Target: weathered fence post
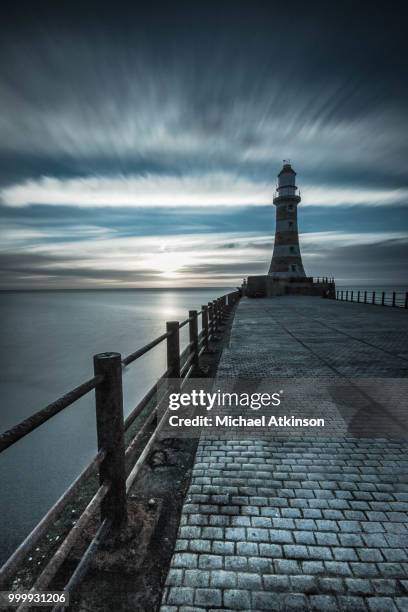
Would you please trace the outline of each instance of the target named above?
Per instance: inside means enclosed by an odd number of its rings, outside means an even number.
[[[358,291],[357,300],[358,303],[360,303],[360,291]]]
[[[223,313],[222,302],[221,298],[217,298],[216,302],[217,304],[218,320],[219,324],[221,324],[223,319]]]
[[[348,301],[348,289],[346,292],[346,301]]]
[[[199,368],[199,350],[198,335],[198,331],[197,310],[189,310],[189,339],[191,344],[191,351],[194,355],[192,362],[195,368]]]
[[[166,324],[166,332],[170,334],[167,338],[167,369],[168,371],[167,378],[180,378],[180,340],[179,321],[168,321]]]
[[[405,309],[408,309],[408,292],[406,292],[405,295]]]
[[[102,382],[97,385],[95,389],[96,415],[98,448],[105,450],[106,455],[100,466],[99,473],[100,484],[109,482],[111,487],[101,503],[101,520],[107,519],[112,522],[112,528],[118,530],[127,522],[126,492],[125,452],[124,433],[122,375],[122,369],[121,354],[112,352],[94,355],[94,370],[95,376],[103,375]]]
[[[385,293],[383,290],[381,300],[381,305],[384,306],[385,304]]]
[[[373,291],[372,296],[372,303],[374,306],[375,302],[375,291]]]
[[[364,294],[364,304],[368,303],[367,302],[367,292],[365,289]]]
[[[350,301],[353,302],[353,295],[354,291],[351,291],[351,294]]]
[[[210,301],[208,304],[209,329],[209,341],[210,341],[214,333],[214,312],[213,305]]]
[[[395,290],[392,294],[392,306],[395,307],[396,305],[396,294]]]
[[[208,352],[209,344],[209,339],[208,318],[208,306],[203,304],[201,308],[202,312],[202,322],[203,338],[203,342],[204,350]]]
[[[218,301],[214,299],[213,304],[214,324],[214,333],[216,333],[219,325],[219,312]]]

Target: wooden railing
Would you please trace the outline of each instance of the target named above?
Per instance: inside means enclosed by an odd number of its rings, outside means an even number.
[[[384,291],[338,290],[336,292],[336,300],[345,301],[384,306],[388,306],[408,309],[408,292],[395,292],[397,291],[389,292]]]
[[[99,468],[99,487],[86,507],[33,584],[31,592],[44,590],[50,583],[96,511],[100,509],[101,519],[99,528],[65,587],[68,592],[75,587],[84,575],[99,544],[109,531],[120,530],[127,522],[127,496],[139,472],[155,441],[166,414],[158,422],[159,408],[166,396],[158,397],[160,386],[166,378],[179,379],[181,388],[198,367],[201,355],[210,349],[210,343],[220,338],[216,335],[223,321],[228,317],[240,296],[240,291],[234,291],[203,306],[200,312],[190,309],[188,318],[184,322],[172,321],[166,323],[166,332],[135,352],[122,359],[120,353],[110,352],[94,355],[94,377],[88,380],[22,422],[0,435],[0,454],[8,448],[89,392],[95,389],[95,399],[98,452],[94,458],[35,527],[6,562],[0,570],[0,590],[10,585],[12,579],[36,544],[47,532],[69,503],[73,500],[88,477]],[[167,369],[124,420],[123,411],[122,370],[162,342],[166,342]],[[125,433],[150,402],[153,406],[139,430],[125,448]],[[180,329],[188,325],[189,341],[185,349],[180,353]],[[156,419],[154,429],[137,460],[133,462],[142,440]],[[198,333],[198,319],[201,315],[201,331]],[[18,610],[26,608],[28,604],[22,604]]]

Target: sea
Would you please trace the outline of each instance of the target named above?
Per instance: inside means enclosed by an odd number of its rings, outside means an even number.
[[[0,432],[3,432],[93,376],[93,354],[114,350],[125,357],[163,333],[166,320],[186,320],[190,309],[200,310],[203,305],[235,288],[159,289],[67,291],[0,291],[0,316],[2,332],[0,359]],[[86,395],[5,451],[0,456],[0,564],[8,557],[93,457],[97,451],[94,393]],[[165,342],[124,369],[123,384],[125,417],[166,369]],[[181,348],[188,344],[188,325],[181,329]]]
[[[93,354],[115,350],[125,357],[163,333],[168,320],[184,321],[190,308],[200,310],[203,305],[235,288],[215,288],[64,291],[0,291],[0,316],[2,332],[0,358],[0,432],[3,432],[93,376]],[[91,392],[5,451],[0,456],[0,564],[8,557],[93,457],[97,451],[94,396]],[[125,417],[166,369],[165,347],[163,343],[123,370]],[[337,290],[406,291],[408,286],[357,286],[338,284]],[[181,330],[181,347],[187,344],[188,325]]]

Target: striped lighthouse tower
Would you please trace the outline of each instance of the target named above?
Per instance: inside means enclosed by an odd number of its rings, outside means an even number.
[[[274,247],[272,259],[268,275],[277,278],[302,278],[306,277],[302,262],[299,244],[297,218],[297,206],[301,200],[300,193],[295,183],[296,173],[288,160],[284,160],[283,167],[278,176],[278,183],[277,190],[274,197],[273,202],[276,207],[276,226]]]

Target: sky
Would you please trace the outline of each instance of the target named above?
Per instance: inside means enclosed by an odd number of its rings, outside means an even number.
[[[335,277],[338,284],[407,284],[408,238],[408,80],[406,74],[407,43],[403,2],[273,2],[225,0],[154,2],[37,2],[2,3],[0,24],[0,289],[32,289],[218,286],[233,287],[249,274],[266,274],[271,259],[275,227],[274,190],[283,159],[291,159],[303,200],[299,206],[300,244],[307,275]]]

